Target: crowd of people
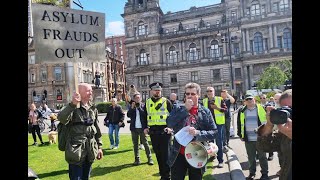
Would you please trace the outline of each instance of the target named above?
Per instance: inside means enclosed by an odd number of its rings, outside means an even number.
[[[158,163],[159,173],[162,179],[184,179],[188,172],[189,179],[202,179],[206,167],[197,168],[190,165],[185,158],[185,146],[179,144],[173,135],[188,126],[188,133],[193,136],[192,142],[211,142],[216,144],[218,148],[217,156],[218,168],[223,168],[224,164],[223,153],[229,150],[229,138],[234,135],[235,127],[237,122],[237,134],[243,142],[248,156],[249,168],[250,173],[247,179],[254,179],[256,174],[256,161],[258,158],[261,169],[261,180],[269,179],[268,172],[268,160],[273,160],[273,152],[278,152],[280,168],[278,173],[280,180],[290,178],[292,173],[291,166],[292,117],[288,118],[285,124],[273,124],[270,119],[270,112],[284,106],[292,107],[292,91],[286,91],[282,94],[278,93],[271,97],[268,102],[265,93],[259,96],[260,103],[256,102],[256,98],[251,94],[246,94],[243,98],[239,107],[236,106],[237,98],[229,94],[227,90],[222,90],[220,96],[216,95],[214,87],[207,87],[205,97],[201,99],[201,89],[198,83],[189,83],[185,85],[185,91],[183,100],[179,102],[177,94],[173,93],[167,98],[162,95],[163,83],[155,82],[149,85],[151,97],[142,102],[141,95],[138,91],[133,91],[127,99],[127,116],[131,119],[130,124],[134,158],[133,165],[141,165],[139,149],[141,145],[145,151],[148,165],[154,165],[150,146],[148,142],[149,137]],[[95,159],[103,158],[101,134],[100,128],[97,122],[98,114],[96,107],[92,103],[92,87],[88,84],[82,83],[78,85],[79,92],[73,94],[71,102],[61,110],[57,117],[62,124],[71,124],[70,136],[72,140],[68,140],[65,152],[65,158],[69,165],[69,179],[86,179],[90,178],[91,166]],[[117,99],[113,97],[104,120],[109,132],[110,149],[118,149],[120,144],[119,129],[125,125],[124,119],[125,114],[121,106],[117,104]],[[50,116],[50,109],[45,105],[41,113],[31,103],[29,114],[29,122],[32,126],[32,135],[36,146],[36,132],[42,144],[42,139],[37,122],[40,113],[45,116]],[[78,128],[79,124],[87,128]],[[231,112],[232,103],[235,109]],[[83,146],[80,144],[88,144]]]

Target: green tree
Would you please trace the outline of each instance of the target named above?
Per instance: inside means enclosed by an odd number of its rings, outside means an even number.
[[[270,66],[266,68],[260,78],[257,82],[257,88],[260,89],[273,89],[274,87],[283,85],[285,81],[288,77],[280,67],[275,65],[276,64],[271,64]]]
[[[286,59],[288,60],[284,60],[278,61],[274,63],[273,64],[278,67],[286,74],[287,78],[291,80],[292,78],[292,62],[291,58],[290,60]]]

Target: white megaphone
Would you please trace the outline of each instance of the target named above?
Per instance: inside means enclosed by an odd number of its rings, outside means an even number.
[[[218,146],[214,143],[210,142],[210,143],[205,142],[201,142],[193,141],[195,142],[191,142],[186,146],[185,151],[185,156],[186,160],[192,167],[197,168],[201,168],[205,166],[209,157],[214,156],[216,156],[216,154],[218,151]]]

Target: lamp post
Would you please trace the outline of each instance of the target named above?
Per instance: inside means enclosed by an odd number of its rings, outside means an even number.
[[[113,37],[112,35],[112,59],[114,62],[114,90],[115,88],[114,94],[114,98],[117,98],[117,74],[116,76],[117,70],[117,64],[114,46]]]
[[[231,93],[233,94],[235,90],[234,79],[233,65],[232,56],[231,45],[232,41],[230,29],[230,25],[229,20],[228,21],[226,17],[224,14],[223,20],[225,24],[226,22],[227,28],[227,33],[226,33],[224,38],[226,41],[223,43],[227,43],[228,45],[228,51],[227,51],[229,58],[230,72],[231,88]],[[237,25],[237,29],[238,27],[237,33],[240,32],[239,25]],[[220,34],[219,32],[218,34]],[[227,40],[225,39],[227,38]]]

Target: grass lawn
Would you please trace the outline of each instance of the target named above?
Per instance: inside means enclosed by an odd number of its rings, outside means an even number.
[[[133,147],[131,139],[131,135],[120,135],[120,145],[118,150],[109,150],[110,143],[107,134],[103,134],[103,147],[104,156],[102,160],[96,160],[92,166],[91,179],[96,180],[121,180],[130,178],[130,180],[138,179],[149,180],[159,180],[158,167],[155,154],[152,151],[152,156],[155,163],[152,167],[147,164],[147,158],[144,151],[140,150],[140,157],[142,164],[138,166],[133,166],[134,158]],[[46,134],[42,134],[45,145],[32,146],[33,140],[30,133],[28,136],[28,166],[37,174],[40,179],[49,180],[68,180],[68,165],[64,158],[64,152],[58,150],[57,144],[49,145],[48,143],[48,138]],[[207,166],[207,170],[203,179],[208,180],[212,180],[212,161]]]

